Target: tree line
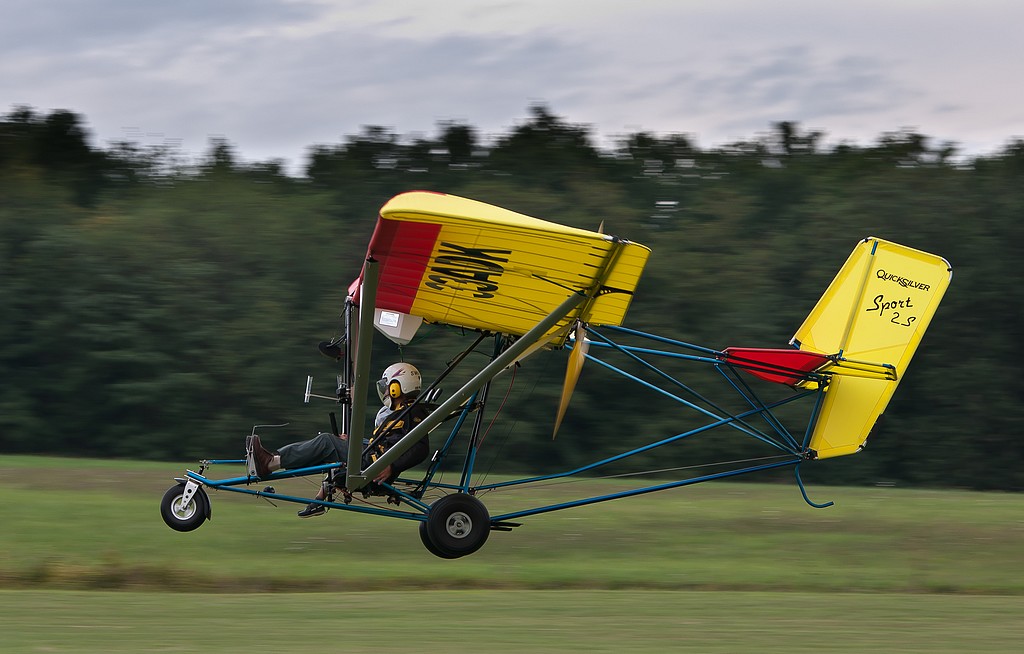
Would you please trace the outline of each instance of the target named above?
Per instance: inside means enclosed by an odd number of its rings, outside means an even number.
[[[316,353],[316,343],[339,332],[338,316],[348,283],[356,277],[380,206],[396,193],[425,188],[461,195],[555,222],[613,233],[653,247],[651,258],[626,321],[627,326],[715,348],[737,345],[780,347],[788,340],[858,240],[869,234],[942,255],[954,265],[954,280],[877,434],[863,453],[807,468],[806,478],[835,483],[877,482],[1015,490],[1024,488],[1024,425],[1016,339],[1024,333],[1021,271],[1024,212],[1024,141],[1010,140],[998,153],[968,157],[909,130],[883,134],[872,144],[824,146],[824,135],[786,121],[747,141],[701,150],[685,134],[624,134],[612,148],[598,148],[589,126],[571,123],[539,104],[506,133],[485,139],[470,124],[440,123],[434,136],[407,137],[385,127],[367,127],[335,144],[312,145],[300,176],[287,175],[282,161],[243,162],[230,142],[216,139],[196,161],[168,148],[93,142],[83,115],[18,107],[0,120],[0,452],[181,460],[236,456],[252,424],[290,423],[263,438],[273,444],[303,438],[326,426],[327,406],[303,406],[304,377],[311,373],[330,394],[337,365]],[[558,353],[528,361],[512,384],[496,384],[491,397],[505,419],[487,437],[493,470],[562,469],[615,450],[641,432],[661,436],[678,432],[678,413],[643,391],[587,367],[557,441],[549,437],[566,357]],[[435,376],[464,344],[452,329],[428,328],[403,352],[386,342],[375,343],[377,363],[401,355]],[[740,446],[723,437],[681,452],[671,463],[736,458]],[[641,465],[664,465],[666,455],[651,453]]]

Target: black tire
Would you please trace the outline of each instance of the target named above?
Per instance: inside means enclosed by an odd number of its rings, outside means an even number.
[[[425,526],[425,537],[421,534],[425,542],[433,544],[433,549],[428,546],[428,550],[444,558],[456,558],[473,553],[483,546],[490,534],[490,517],[484,505],[476,498],[463,493],[459,493],[443,497],[431,506]]]
[[[427,550],[432,554],[440,558],[447,559],[453,559],[458,558],[462,555],[447,552],[440,550],[430,539],[428,527],[426,520],[420,523],[418,531],[422,543]]]
[[[182,506],[181,502],[183,498],[185,487],[184,483],[172,487],[165,492],[161,502],[161,515],[165,523],[171,528],[177,531],[184,532],[195,530],[203,524],[209,515],[209,499],[202,487],[198,488],[186,505]]]

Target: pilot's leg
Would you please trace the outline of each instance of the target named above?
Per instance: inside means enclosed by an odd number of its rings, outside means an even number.
[[[347,453],[347,440],[343,440],[332,433],[322,432],[315,437],[309,440],[284,446],[279,451],[281,465],[285,468],[297,468],[336,462],[345,462]],[[311,503],[297,513],[300,518],[312,517],[322,515],[326,512],[326,507],[320,504]],[[327,483],[325,483],[317,494],[315,499],[324,500],[326,496]],[[333,471],[336,475],[339,471]]]
[[[342,461],[345,457],[341,439],[330,433],[322,432],[312,439],[283,446],[278,451],[281,467],[285,469],[292,469]]]

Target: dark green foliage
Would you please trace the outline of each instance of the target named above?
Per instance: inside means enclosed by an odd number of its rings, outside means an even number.
[[[185,165],[173,152],[121,143],[104,150],[91,144],[82,118],[64,110],[42,115],[21,107],[0,121],[0,450],[148,458],[237,457],[251,424],[292,421],[289,428],[264,438],[276,445],[327,427],[327,406],[301,406],[304,375],[312,373],[329,394],[336,366],[316,353],[316,341],[335,335],[346,286],[357,274],[379,208],[390,196],[409,189],[430,189],[463,195],[557,222],[613,233],[650,245],[654,251],[626,324],[710,347],[784,345],[859,239],[872,234],[946,256],[955,268],[954,282],[878,433],[864,454],[806,467],[806,479],[839,482],[883,481],[1005,489],[1024,489],[1024,451],[1019,434],[1023,420],[1017,339],[1024,335],[1024,286],[1018,262],[1024,259],[1024,142],[1012,142],[1000,153],[964,161],[949,144],[934,147],[919,133],[884,133],[873,146],[821,147],[821,134],[780,122],[762,139],[701,151],[682,135],[631,134],[609,153],[595,147],[587,126],[573,125],[537,105],[526,121],[485,145],[470,125],[442,123],[436,137],[410,139],[374,126],[338,144],[313,146],[303,177],[287,177],[280,162],[241,164],[229,142],[217,140],[199,165]],[[555,470],[584,464],[622,448],[681,432],[689,419],[662,399],[592,366],[586,368],[557,442],[549,440],[566,353],[529,358],[509,391],[508,377],[493,384],[490,407],[505,406],[489,435],[480,463],[495,469]],[[453,329],[430,327],[402,352],[380,339],[374,361],[407,356],[431,378],[466,344]],[[762,454],[733,438],[717,436],[672,452],[652,451],[630,469],[677,467]],[[699,372],[685,378],[699,391],[709,387]]]

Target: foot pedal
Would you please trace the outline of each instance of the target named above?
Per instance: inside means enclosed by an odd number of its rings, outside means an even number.
[[[247,474],[248,478],[257,478],[256,468],[253,449],[252,436],[247,436],[245,442],[245,458]]]

